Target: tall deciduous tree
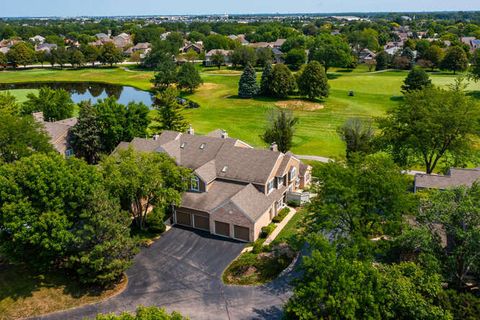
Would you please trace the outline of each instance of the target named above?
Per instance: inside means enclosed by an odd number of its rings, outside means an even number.
[[[8,61],[12,63],[14,67],[21,65],[25,66],[34,62],[35,60],[35,52],[30,46],[23,42],[19,42],[11,47],[7,54]]]
[[[2,91],[4,92],[0,92],[0,112],[5,112],[9,114],[16,115],[20,114],[20,106],[15,96],[8,91]]]
[[[4,110],[0,110],[0,162],[12,162],[31,155],[38,152],[41,153],[46,153],[53,152],[53,148],[45,131],[41,124],[36,121],[30,116],[21,117]]]
[[[48,121],[57,121],[73,117],[74,104],[68,92],[62,89],[56,90],[46,87],[42,87],[38,92],[38,96],[31,92],[27,96],[27,101],[23,103],[22,110],[23,114],[30,114],[34,112],[43,112],[44,118]]]
[[[120,49],[116,48],[114,44],[110,42],[106,42],[102,47],[100,51],[99,61],[104,64],[108,64],[112,66],[125,60],[122,52]]]
[[[225,56],[221,53],[217,51],[212,55],[211,59],[212,63],[220,69],[222,65],[226,64],[225,63]]]
[[[463,71],[467,70],[468,66],[468,60],[467,56],[465,52],[462,48],[457,46],[454,46],[447,49],[446,53],[441,63],[441,68],[445,70],[453,71],[454,75],[458,71]]]
[[[163,59],[158,63],[154,77],[155,78],[151,80],[154,85],[156,90],[162,91],[166,89],[177,81],[177,68],[175,62],[171,59],[167,58]]]
[[[372,125],[370,121],[357,118],[350,118],[338,129],[338,133],[340,137],[346,144],[346,156],[348,160],[351,160],[353,155],[356,154],[365,155],[371,153],[372,149],[372,145],[374,136],[374,131]]]
[[[200,86],[203,82],[199,73],[199,72],[193,63],[184,63],[180,68],[177,75],[178,87],[181,89],[187,89],[191,93]]]
[[[257,58],[256,53],[254,48],[246,46],[238,46],[233,52],[231,56],[231,61],[234,66],[240,66],[245,67],[249,64],[253,66],[256,64]]]
[[[271,113],[268,120],[267,126],[264,133],[261,137],[265,142],[271,144],[276,143],[278,147],[278,150],[285,153],[285,152],[289,151],[292,145],[292,142],[295,131],[295,127],[298,122],[298,118],[294,117],[293,113],[288,110],[278,110]]]
[[[382,131],[379,141],[384,148],[393,155],[395,161],[402,165],[423,164],[427,173],[432,173],[436,168],[440,160],[447,156],[455,161],[452,165],[463,165],[468,159],[472,144],[472,137],[478,134],[479,124],[480,107],[476,101],[465,95],[463,84],[459,81],[448,90],[432,87],[428,87],[422,90],[407,93],[403,103],[389,111],[387,117],[379,120],[379,126]]]
[[[183,132],[187,129],[188,125],[182,113],[183,109],[178,100],[178,91],[173,88],[168,88],[163,92],[159,93],[156,97],[154,107],[156,111],[157,115],[155,117],[156,124],[152,128],[159,131],[168,130]]]
[[[326,75],[324,67],[320,63],[316,61],[312,61],[302,70],[297,80],[298,88],[301,95],[304,95],[311,99],[328,97],[329,91],[328,79]]]
[[[95,66],[95,62],[97,62],[99,58],[100,54],[100,49],[96,46],[90,45],[86,45],[81,47],[81,50],[84,56],[85,60],[85,62],[89,63],[93,66],[91,67]]]
[[[67,269],[84,282],[102,285],[108,285],[120,278],[122,274],[130,264],[133,257],[135,246],[129,235],[130,220],[127,213],[119,210],[104,190],[102,177],[96,167],[87,165],[84,161],[73,158],[66,160],[60,155],[35,155],[0,167],[0,229],[9,231],[0,233],[2,253],[10,260],[24,263],[42,270],[55,269]]]
[[[307,57],[306,53],[304,49],[299,49],[295,48],[291,50],[285,55],[285,64],[286,64],[293,70],[299,70],[301,66],[305,64],[307,59]]]
[[[405,94],[405,92],[409,92],[417,90],[421,90],[432,85],[432,83],[429,76],[428,75],[422,68],[418,67],[414,67],[409,73],[404,81],[404,83],[402,86],[402,90]]]
[[[251,98],[255,96],[259,91],[256,74],[255,70],[251,64],[247,64],[240,78],[239,83],[238,96],[242,98]]]
[[[324,66],[326,71],[331,67],[349,67],[353,63],[354,59],[351,48],[347,42],[341,37],[323,33],[316,37],[314,44],[310,47],[310,60],[315,60],[320,62]]]
[[[273,97],[284,98],[288,97],[288,94],[294,90],[295,86],[295,80],[291,72],[286,65],[282,64],[276,64],[273,68],[272,75],[271,90]]]
[[[3,69],[1,70],[5,69],[8,63],[8,60],[6,55],[2,52],[0,52],[0,67]]]
[[[422,59],[429,61],[431,65],[432,70],[439,67],[444,55],[443,51],[439,46],[435,45],[430,45],[426,50],[422,57]]]
[[[477,49],[474,54],[472,61],[471,72],[470,70],[470,75],[475,81],[479,81],[480,79],[480,49]]]
[[[319,182],[314,188],[317,195],[312,201],[308,221],[309,228],[313,231],[326,231],[338,237],[349,239],[366,239],[378,234],[395,234],[402,219],[402,214],[409,212],[411,208],[411,195],[408,191],[408,180],[390,158],[384,154],[373,154],[364,158],[350,161],[348,166],[337,162],[333,162],[319,166],[314,171],[313,175]]]
[[[112,195],[119,198],[123,209],[129,211],[137,226],[141,229],[146,228],[146,220],[148,212],[153,206],[163,210],[172,205],[179,205],[182,192],[187,190],[190,173],[187,169],[176,166],[175,162],[165,154],[157,153],[138,153],[130,149],[127,150],[120,150],[115,154],[104,159],[101,163],[102,171],[106,179],[108,188]]]
[[[378,53],[375,59],[376,61],[376,71],[379,71],[387,69],[389,66],[390,57],[387,52],[383,51],[382,51]]]

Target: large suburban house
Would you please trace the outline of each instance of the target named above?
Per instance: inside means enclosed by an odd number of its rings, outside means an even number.
[[[43,112],[38,112],[33,114],[34,119],[41,124],[42,124],[46,132],[50,138],[50,142],[56,151],[65,157],[69,157],[73,155],[73,151],[69,144],[69,137],[71,128],[77,124],[77,118],[71,118],[53,122],[45,121],[44,117]]]
[[[216,49],[212,49],[206,53],[204,62],[205,66],[212,66],[214,65],[213,56],[216,55],[222,55],[224,58],[224,64],[230,64],[231,60],[231,55],[233,52],[233,50]]]
[[[455,168],[451,168],[446,175],[424,174],[415,174],[415,182],[414,184],[415,192],[419,190],[426,189],[434,189],[445,190],[451,188],[462,186],[471,187],[476,181],[480,182],[480,168],[471,169]]]
[[[173,223],[207,231],[213,234],[248,242],[256,240],[261,232],[261,228],[268,225],[286,204],[288,194],[297,192],[310,184],[311,167],[303,163],[292,154],[278,152],[273,144],[269,150],[253,148],[241,140],[230,138],[224,130],[216,130],[204,136],[198,135],[190,128],[187,133],[165,131],[151,139],[135,138],[131,143],[123,142],[116,148],[119,150],[131,147],[135,150],[143,152],[158,152],[165,153],[172,157],[178,165],[191,169],[193,173],[189,191],[183,194],[181,205],[174,210]]]

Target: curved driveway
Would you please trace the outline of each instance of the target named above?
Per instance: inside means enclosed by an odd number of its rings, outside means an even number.
[[[174,227],[150,247],[143,250],[136,256],[134,265],[127,272],[129,282],[126,290],[119,295],[103,302],[36,318],[44,320],[77,319],[92,318],[98,313],[133,311],[139,305],[155,305],[163,307],[170,311],[178,311],[193,320],[202,319],[280,319],[282,306],[290,295],[288,284],[289,276],[283,276],[268,285],[256,287],[226,286],[221,282],[221,274],[231,261],[237,257],[244,247],[243,243],[218,238],[205,233]]]

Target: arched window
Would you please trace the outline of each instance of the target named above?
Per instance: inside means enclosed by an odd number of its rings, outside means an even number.
[[[200,180],[197,176],[193,176],[191,179],[191,190],[194,191],[200,191]]]

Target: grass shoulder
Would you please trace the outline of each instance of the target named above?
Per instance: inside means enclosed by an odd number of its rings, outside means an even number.
[[[128,280],[126,276],[119,282],[110,288],[105,289],[97,287],[87,287],[78,282],[73,280],[69,275],[60,273],[38,273],[23,266],[4,264],[0,264],[0,308],[0,320],[9,320],[37,316],[49,313],[68,309],[102,301],[121,293],[127,286]]]

